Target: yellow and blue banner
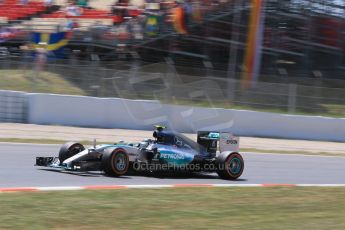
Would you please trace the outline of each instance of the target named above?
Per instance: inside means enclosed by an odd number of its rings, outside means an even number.
[[[159,31],[159,19],[157,15],[149,15],[147,19],[146,26],[146,31],[147,35],[152,36],[154,36],[158,35]]]
[[[247,89],[254,86],[257,80],[260,73],[261,59],[264,31],[265,12],[264,7],[265,3],[264,0],[251,0],[251,5],[252,5],[251,9],[250,18],[248,26],[248,32],[244,62],[244,67],[245,69],[242,75],[241,88],[243,89]]]
[[[42,33],[34,32],[32,36],[32,40],[34,48],[35,47],[40,47],[40,43],[44,43],[46,44],[45,48],[49,51],[55,51],[59,50],[68,44],[69,41],[67,32],[50,33]]]

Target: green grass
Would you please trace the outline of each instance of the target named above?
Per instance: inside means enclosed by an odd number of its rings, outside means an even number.
[[[85,92],[81,89],[72,84],[71,82],[67,81],[57,74],[44,71],[37,74],[31,70],[25,70],[20,71],[16,70],[0,70],[0,89],[5,90],[9,90],[30,92],[47,93],[62,94],[81,95],[85,95]]]
[[[264,153],[283,154],[292,154],[311,155],[315,155],[332,156],[345,156],[344,154],[339,154],[332,152],[317,152],[301,151],[283,150],[265,149],[247,148],[240,148],[240,151],[243,152],[251,152]]]
[[[42,144],[63,144],[61,143],[67,142],[62,140],[46,139],[31,139],[13,138],[0,138],[0,142],[20,143],[25,143]]]
[[[345,116],[345,105],[343,104],[344,105],[332,104],[321,104],[321,106],[325,108],[327,110],[327,114],[334,117],[340,117],[344,118]]]
[[[290,229],[311,229],[315,230],[324,229],[345,229],[345,202],[344,198],[345,188],[301,188],[202,188],[150,189],[141,189],[93,191],[48,192],[26,193],[8,193],[0,194],[0,229]]]
[[[47,139],[32,139],[14,138],[0,138],[0,142],[19,143],[23,143],[42,144],[62,144],[68,142],[65,140]],[[78,142],[84,145],[92,145],[93,143],[92,141],[86,140],[80,140]],[[109,144],[109,142],[98,142],[97,140],[97,144]]]
[[[68,141],[63,140],[47,139],[33,139],[15,138],[0,138],[0,142],[20,143],[25,143],[42,144],[62,144]],[[86,144],[90,144],[93,142],[89,141],[80,141],[81,143]]]

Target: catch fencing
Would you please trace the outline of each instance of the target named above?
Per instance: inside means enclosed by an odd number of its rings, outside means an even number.
[[[135,66],[120,62],[109,63],[105,65],[96,62],[86,65],[82,63],[76,64],[71,60],[70,64],[64,63],[47,64],[42,71],[38,71],[32,61],[22,62],[0,62],[0,77],[9,69],[16,69],[18,73],[35,82],[24,90],[31,92],[58,93],[65,90],[56,85],[53,91],[46,90],[43,80],[39,80],[42,74],[49,78],[49,74],[54,74],[54,77],[58,76],[75,88],[79,89],[77,94],[98,97],[115,97],[132,99],[158,100],[168,104],[173,104],[205,107],[238,109],[295,114],[317,115],[341,117],[345,117],[345,96],[344,81],[337,80],[331,83],[339,88],[322,87],[322,79],[316,79],[306,78],[305,82],[314,82],[314,86],[290,83],[279,83],[257,82],[253,87],[246,89],[242,88],[240,79],[226,78],[224,72],[211,70],[199,71],[190,68],[189,71],[179,71],[176,67],[163,63],[141,65]],[[6,88],[6,83],[0,82],[0,88]]]
[[[6,122],[23,123],[27,122],[27,97],[25,93],[19,92],[0,90],[0,122]]]

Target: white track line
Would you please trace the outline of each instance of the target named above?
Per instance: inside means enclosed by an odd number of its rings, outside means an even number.
[[[79,186],[62,186],[60,187],[38,187],[34,188],[37,189],[39,191],[67,191],[78,190],[82,190],[86,188]],[[1,188],[0,190],[1,192]]]
[[[317,153],[314,153],[310,152],[310,154],[306,154],[290,153],[279,153],[279,151],[275,152],[277,153],[255,152],[247,152],[245,151],[240,153],[244,156],[246,155],[244,154],[266,155],[283,156],[292,156],[305,157],[309,157],[326,158],[344,158],[345,156],[345,154],[341,154],[340,152],[337,156],[337,153],[334,153],[334,155],[321,155]],[[331,154],[333,154],[332,152]]]
[[[345,189],[345,184],[165,184],[161,185],[107,185],[101,186],[97,185],[91,186],[66,186],[44,187],[28,187],[6,188],[0,188],[0,193],[9,192],[27,192],[48,191],[66,191],[89,190],[104,190],[127,189],[146,189],[169,188],[180,188],[203,187],[244,187],[242,188],[249,187],[344,187]]]
[[[174,186],[172,185],[127,185],[124,187],[129,188],[170,188]]]

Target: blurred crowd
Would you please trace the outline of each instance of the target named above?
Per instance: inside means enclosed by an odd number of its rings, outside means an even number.
[[[144,2],[134,3],[128,0],[117,0],[109,8],[109,15],[117,16],[121,18],[120,22],[115,22],[114,25],[104,25],[101,20],[95,20],[93,24],[87,29],[99,39],[109,40],[116,39],[123,41],[130,39],[142,39],[146,37],[150,37],[157,36],[167,31],[173,30],[180,34],[188,35],[188,29],[192,23],[201,23],[208,13],[213,10],[219,9],[229,2],[226,0],[176,0],[157,1],[151,0]],[[64,9],[67,16],[79,16],[83,14],[83,9],[90,8],[87,1],[71,1]],[[77,31],[82,29],[77,20],[70,17],[65,28],[69,30]]]
[[[77,39],[88,40],[99,39],[109,41],[125,42],[135,40],[140,40],[146,37],[153,37],[173,30],[180,34],[188,35],[188,29],[192,23],[200,23],[207,14],[207,13],[216,9],[220,9],[226,4],[231,3],[231,0],[116,0],[110,5],[106,6],[108,10],[93,9],[89,0],[68,0],[65,5],[62,5],[58,11],[62,13],[63,17],[67,19],[65,25],[57,27],[56,32],[63,31],[67,31],[72,32]],[[104,12],[104,16],[96,18],[90,17],[86,18],[84,12],[91,12]],[[0,31],[0,42],[4,42],[1,38],[9,38],[13,36],[3,31]],[[45,7],[52,7],[56,2],[53,0],[44,0]],[[17,0],[21,4],[28,4],[29,0]],[[89,21],[87,26],[80,22]],[[114,17],[118,19],[114,21]],[[109,19],[112,23],[109,24]]]

